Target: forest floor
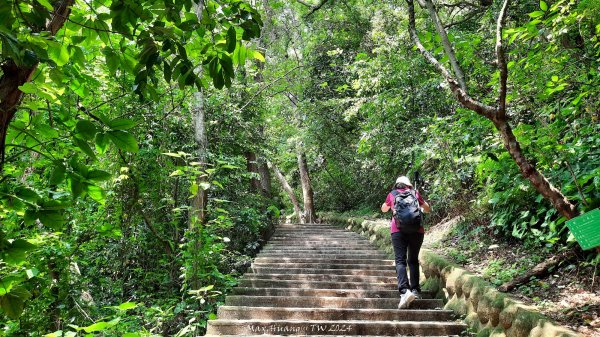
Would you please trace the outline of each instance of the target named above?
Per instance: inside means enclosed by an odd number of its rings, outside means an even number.
[[[457,225],[461,222],[456,218],[431,227],[426,234],[426,245],[472,272],[479,275],[497,286],[525,272],[538,263],[547,259],[551,253],[545,248],[527,246],[520,242],[505,242],[494,240],[494,236],[484,230],[470,229]],[[537,307],[542,312],[566,327],[590,337],[600,337],[600,276],[596,266],[584,260],[577,263],[564,263],[550,273],[548,277],[534,280],[513,290],[510,294],[525,303]]]

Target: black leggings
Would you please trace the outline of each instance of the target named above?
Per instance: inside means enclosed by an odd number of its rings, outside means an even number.
[[[391,233],[392,246],[393,245],[395,256],[396,269],[398,281],[398,289],[402,294],[406,290],[411,290],[415,289],[420,292],[419,279],[419,263],[418,258],[420,249],[424,239],[424,233],[413,233],[409,234],[400,232]],[[407,261],[410,272],[410,282],[407,274]]]

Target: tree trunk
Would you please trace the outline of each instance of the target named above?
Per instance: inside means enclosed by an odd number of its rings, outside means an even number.
[[[247,171],[252,174],[252,176],[250,180],[250,187],[253,192],[258,192],[261,190],[261,186],[260,181],[256,178],[257,174],[259,177],[259,174],[257,162],[257,158],[255,153],[251,151],[247,151],[245,154],[246,159],[247,163]]]
[[[572,219],[578,215],[576,207],[557,189],[552,185],[542,173],[538,171],[535,167],[524,155],[519,143],[514,135],[512,129],[506,120],[493,120],[494,124],[499,131],[503,140],[505,147],[517,165],[524,178],[528,179],[538,192],[551,202],[554,207],[564,216],[568,219]]]
[[[258,172],[260,176],[260,185],[261,187],[260,191],[263,196],[267,198],[272,198],[272,186],[271,175],[267,163],[264,159],[260,158],[258,161]]]
[[[30,81],[33,74],[37,68],[39,63],[35,63],[29,67],[21,66],[17,65],[13,60],[7,59],[0,67],[2,70],[2,76],[0,79],[0,172],[3,171],[5,156],[6,137],[9,125],[13,118],[19,106],[23,93],[18,87]],[[55,3],[54,12],[51,19],[46,26],[46,30],[53,36],[61,29],[65,22],[69,17],[74,0],[64,0]]]
[[[305,154],[302,152],[298,152],[297,156],[302,188],[303,192],[304,212],[305,223],[315,223],[316,218],[313,199],[314,195],[310,179],[306,158]]]
[[[294,214],[295,214],[294,218],[298,221],[304,221],[299,203],[297,199],[294,191],[283,174],[282,173],[277,166],[269,162],[268,163],[269,167],[273,169],[276,177],[289,197],[294,209]]]
[[[192,198],[189,219],[189,230],[192,235],[191,239],[193,242],[188,248],[192,261],[192,269],[189,276],[190,281],[189,284],[192,289],[198,289],[201,285],[198,276],[200,267],[199,262],[198,253],[201,249],[202,242],[200,240],[200,230],[206,220],[206,210],[208,195],[207,190],[199,188],[197,194]],[[192,107],[194,126],[194,134],[197,147],[197,151],[196,156],[201,164],[199,166],[201,170],[206,168],[208,141],[206,133],[205,114],[203,103],[203,92],[195,92]],[[207,177],[198,177],[196,182],[200,187]]]

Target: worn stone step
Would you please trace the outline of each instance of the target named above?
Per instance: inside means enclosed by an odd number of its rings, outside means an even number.
[[[286,241],[278,242],[270,242],[264,246],[267,247],[293,247],[297,248],[306,247],[338,247],[342,248],[349,247],[366,247],[375,248],[370,242],[366,241],[363,242],[352,240],[345,241],[341,240],[331,240],[333,241],[313,242],[284,242]]]
[[[325,281],[348,282],[371,282],[382,283],[397,284],[397,280],[395,276],[382,276],[348,275],[326,274],[265,274],[245,273],[242,279],[285,280],[308,281]]]
[[[320,258],[297,258],[293,257],[277,258],[262,257],[258,257],[253,260],[257,263],[318,263],[316,264],[324,263],[347,264],[364,264],[386,266],[395,266],[395,261],[387,259],[363,259],[359,260],[355,259],[342,259]]]
[[[375,250],[377,249],[369,243],[332,243],[310,244],[302,245],[282,243],[280,244],[268,244],[263,247],[264,248],[292,249],[320,248],[328,248],[347,249],[351,249],[355,247],[358,248],[367,248]]]
[[[322,274],[329,275],[333,274],[338,275],[349,275],[372,276],[396,276],[396,271],[391,269],[379,270],[344,269],[330,269],[308,268],[273,268],[251,267],[247,271],[257,274]]]
[[[304,296],[327,297],[369,298],[395,298],[399,299],[400,296],[398,290],[394,289],[380,290],[356,289],[318,289],[296,288],[287,287],[285,288],[262,288],[240,287],[232,288],[232,293],[238,295],[261,296]],[[422,298],[428,299],[432,298],[432,293],[421,293]]]
[[[406,321],[402,322],[392,321],[375,321],[353,320],[346,321],[334,320],[310,320],[306,321],[290,320],[234,320],[219,319],[208,322],[207,334],[216,335],[228,334],[233,335],[259,334],[286,335],[388,335],[409,335],[432,336],[459,334],[465,329],[465,325],[453,322],[428,322]]]
[[[275,241],[298,242],[310,241],[317,242],[326,242],[332,240],[340,239],[345,240],[351,240],[368,241],[366,238],[358,234],[350,235],[343,233],[336,234],[332,234],[332,236],[325,236],[322,234],[299,236],[291,234],[279,234],[275,233],[268,241]]]
[[[351,236],[343,234],[331,234],[331,236],[324,236],[323,234],[309,235],[305,235],[299,236],[296,234],[288,234],[280,235],[276,234],[270,238],[268,242],[302,242],[306,241],[317,242],[327,242],[333,240],[355,240],[361,242],[370,242],[366,238],[359,235],[354,236],[354,235]]]
[[[261,250],[261,252],[278,253],[286,253],[292,256],[299,253],[323,253],[340,254],[351,253],[355,254],[368,253],[377,253],[382,254],[375,249],[370,247],[360,248],[343,249],[335,247],[330,248],[324,247],[320,247],[318,248],[306,248],[298,249],[292,248],[288,249],[276,248],[265,248]]]
[[[342,258],[361,259],[388,259],[389,257],[384,253],[378,251],[374,251],[358,252],[348,250],[341,253],[329,252],[314,252],[316,251],[305,252],[301,254],[292,254],[288,251],[283,251],[279,250],[275,251],[262,252],[258,253],[257,257],[267,257],[271,256],[284,257],[309,258],[327,258],[338,259]]]
[[[409,310],[387,309],[377,309],[347,308],[343,309],[337,308],[285,308],[263,307],[225,306],[218,307],[218,319],[259,319],[282,320],[358,320],[379,321],[383,320],[396,321],[448,321],[454,318],[452,310],[439,310],[423,309]]]
[[[235,295],[229,295],[225,301],[225,305],[234,306],[282,307],[324,308],[353,308],[376,309],[397,309],[399,298],[354,298],[324,297],[290,296],[285,297],[281,296],[257,296]],[[435,309],[442,308],[443,304],[442,300],[436,299],[416,299],[411,304],[409,309]]]
[[[362,264],[334,263],[336,262],[320,263],[267,263],[255,262],[251,264],[251,268],[277,268],[281,269],[292,268],[315,269],[347,269],[370,270],[383,270],[387,271],[391,270],[395,270],[393,265]]]
[[[238,285],[240,287],[267,288],[296,288],[296,287],[308,289],[349,289],[372,290],[390,290],[397,291],[397,287],[396,283],[368,282],[351,282],[329,281],[318,281],[296,280],[285,280],[263,279],[257,278],[255,279],[241,279]]]

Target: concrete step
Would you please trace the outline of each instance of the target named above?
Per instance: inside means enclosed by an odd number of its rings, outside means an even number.
[[[332,275],[330,274],[349,276],[347,275],[370,276],[396,276],[396,271],[391,268],[386,270],[372,270],[350,269],[329,269],[307,268],[273,268],[251,267],[247,271],[257,274],[319,274]]]
[[[360,282],[364,283],[368,282],[392,284],[397,284],[397,280],[395,276],[368,276],[327,274],[260,274],[248,273],[243,276],[243,280],[261,279],[266,280],[283,280],[306,281],[319,281],[342,282]]]
[[[292,256],[302,253],[312,253],[341,254],[356,254],[373,253],[382,254],[374,249],[369,247],[359,248],[346,249],[334,247],[330,248],[324,247],[320,247],[318,248],[308,248],[298,249],[292,248],[288,249],[276,248],[265,248],[261,250],[261,252],[268,253],[286,253]]]
[[[351,282],[329,281],[317,281],[295,280],[283,280],[263,279],[258,278],[254,279],[242,279],[238,285],[240,287],[265,288],[293,288],[316,289],[349,289],[372,290],[392,290],[397,292],[397,287],[396,283],[366,282]]]
[[[280,244],[278,245],[269,244],[264,246],[264,248],[277,249],[292,249],[296,250],[311,249],[332,249],[345,250],[351,248],[355,248],[375,250],[377,249],[371,244],[348,244],[328,244],[306,245]]]
[[[297,254],[295,255],[287,253],[275,252],[277,253],[269,252],[258,253],[257,258],[288,258],[292,257],[296,258],[309,259],[313,258],[318,259],[327,259],[340,260],[355,259],[356,261],[363,260],[383,259],[387,259],[389,257],[382,253],[376,252],[360,253],[346,252],[343,254],[331,254],[315,253]]]
[[[362,246],[341,246],[333,245],[331,246],[263,246],[262,252],[278,251],[285,252],[312,252],[316,251],[331,252],[346,252],[350,251],[361,252],[379,252],[371,246],[366,245]]]
[[[384,336],[403,335],[437,336],[461,333],[466,327],[462,324],[451,322],[427,322],[405,321],[406,322],[351,320],[347,321],[331,320],[311,320],[307,321],[289,320],[237,320],[219,319],[208,322],[207,335],[239,335],[258,334],[283,335],[378,335]]]
[[[338,250],[342,251],[353,250],[376,250],[373,246],[369,244],[359,245],[340,245],[336,244],[326,245],[325,244],[319,245],[287,245],[284,244],[280,245],[265,245],[262,250],[320,250]]]
[[[370,265],[391,266],[391,267],[395,266],[395,260],[377,259],[363,259],[359,260],[355,259],[342,259],[320,258],[298,258],[292,257],[278,258],[258,257],[254,259],[254,263],[294,263],[296,264],[313,263],[319,264],[324,263],[347,264],[366,264]]]
[[[234,306],[280,307],[322,308],[352,308],[375,309],[397,309],[399,298],[354,298],[324,297],[290,296],[286,297],[278,296],[258,296],[236,295],[229,295],[225,301],[225,305]],[[416,299],[411,304],[409,309],[434,309],[443,308],[443,304],[442,300],[436,299]]]
[[[240,287],[232,288],[232,293],[238,295],[261,296],[304,296],[327,297],[369,298],[394,298],[399,299],[400,296],[398,290],[394,289],[382,290],[354,289],[318,289],[296,288],[262,288]],[[430,293],[421,293],[422,298],[430,299],[433,295]]]
[[[322,263],[271,263],[255,262],[250,266],[253,268],[279,268],[283,269],[288,268],[303,268],[307,269],[309,268],[326,269],[349,269],[372,270],[395,270],[394,265],[360,264],[338,263],[334,262]]]
[[[291,247],[295,248],[310,247],[338,247],[342,249],[350,247],[368,247],[372,249],[375,247],[369,242],[357,242],[353,240],[351,242],[347,242],[335,240],[327,242],[309,242],[305,243],[291,242],[271,242],[264,246],[267,247],[281,247],[286,248]]]
[[[420,310],[376,309],[305,308],[285,308],[263,307],[225,306],[221,306],[218,310],[218,319],[260,319],[283,320],[359,320],[378,321],[386,320],[393,321],[448,321],[453,319],[453,312],[450,310],[430,310],[426,309]]]

